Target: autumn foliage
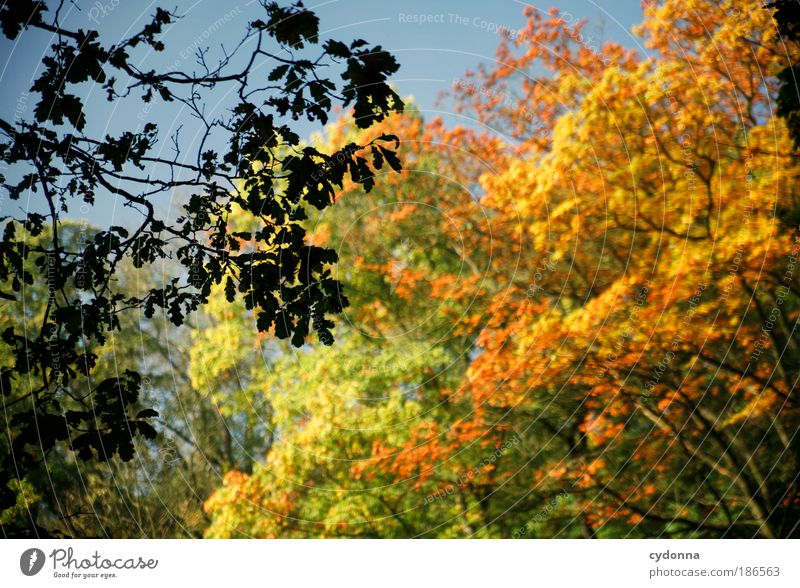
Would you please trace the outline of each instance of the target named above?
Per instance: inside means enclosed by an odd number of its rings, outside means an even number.
[[[266,398],[270,448],[245,471],[230,471],[205,506],[212,519],[207,536],[305,537],[310,536],[409,537],[786,537],[800,534],[800,450],[797,381],[800,376],[800,240],[797,157],[783,121],[775,114],[776,76],[797,49],[778,38],[770,13],[755,1],[670,0],[644,4],[644,21],[637,30],[644,49],[634,52],[610,42],[596,49],[581,42],[581,23],[530,8],[524,34],[500,42],[495,69],[470,72],[451,90],[452,105],[480,123],[457,129],[410,112],[364,134],[344,119],[317,140],[339,144],[348,133],[361,144],[383,133],[400,136],[403,174],[387,173],[368,196],[351,184],[332,208],[309,222],[314,241],[338,250],[338,275],[350,304],[337,324],[333,348],[310,343],[297,351],[256,335],[253,315],[228,305],[218,291],[209,328],[196,335],[191,373],[195,387],[218,395],[217,404],[230,419]]]

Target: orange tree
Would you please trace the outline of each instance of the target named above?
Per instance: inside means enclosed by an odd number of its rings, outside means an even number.
[[[300,369],[293,388],[267,379],[266,390],[282,403],[295,396],[302,402],[275,426],[284,436],[251,475],[233,472],[206,505],[213,518],[210,535],[537,536],[797,536],[800,505],[798,486],[797,334],[800,237],[795,219],[797,167],[784,121],[774,115],[779,73],[797,48],[780,42],[769,12],[757,2],[668,1],[645,5],[643,24],[636,29],[648,51],[632,52],[612,43],[593,48],[573,19],[528,8],[525,32],[501,43],[496,68],[469,74],[454,86],[457,107],[510,139],[406,118],[392,131],[405,140],[411,164],[376,201],[354,201],[348,193],[320,225],[319,237],[350,261],[342,280],[352,293],[345,340],[328,378],[341,388],[331,394],[317,372]],[[358,436],[322,426],[303,399],[326,394],[332,407],[372,429]],[[340,373],[344,361],[407,352],[405,363]],[[420,213],[420,206],[433,203],[437,215]]]
[[[483,352],[473,363],[463,389],[476,403],[494,407],[512,427],[541,429],[549,435],[524,472],[532,493],[555,477],[566,495],[553,510],[564,514],[558,532],[579,528],[588,535],[646,534],[783,537],[798,532],[796,409],[797,227],[780,225],[776,213],[796,208],[796,167],[784,123],[772,115],[777,73],[785,63],[769,12],[752,2],[667,2],[645,7],[645,22],[637,29],[653,57],[636,56],[610,43],[595,51],[582,42],[581,25],[531,10],[525,35],[499,49],[502,65],[493,71],[479,71],[464,87],[463,98],[485,121],[517,131],[524,156],[511,153],[502,173],[482,177],[487,200],[495,209],[522,216],[534,257],[550,255],[557,266],[534,285],[537,310],[529,313],[524,299],[509,308],[506,324],[484,330],[478,342]],[[486,103],[516,87],[524,90],[517,110],[499,110]],[[520,524],[516,534],[528,534],[541,527],[541,516]],[[537,113],[538,134],[525,127],[525,112]],[[532,76],[536,64],[550,71],[545,80]]]

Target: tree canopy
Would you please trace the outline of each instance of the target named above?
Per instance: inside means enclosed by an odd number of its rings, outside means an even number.
[[[221,364],[195,359],[215,377],[253,362],[261,374],[251,394],[265,394],[276,406],[274,427],[284,433],[251,472],[231,471],[205,505],[213,519],[208,536],[667,537],[797,537],[800,500],[798,484],[797,323],[800,311],[798,224],[779,212],[797,209],[798,166],[789,127],[773,108],[780,90],[780,73],[797,45],[783,45],[770,13],[757,2],[667,1],[645,6],[644,22],[636,29],[652,58],[610,42],[597,49],[582,43],[582,22],[530,9],[521,34],[501,39],[495,67],[478,69],[453,85],[456,108],[503,134],[445,126],[408,115],[388,123],[405,142],[405,170],[376,194],[392,207],[355,224],[339,215],[361,218],[359,198],[347,192],[323,222],[326,242],[361,245],[348,266],[353,304],[343,343],[315,356],[290,356],[275,364],[239,356]],[[434,227],[438,239],[415,240],[418,226]]]
[[[317,62],[294,54],[316,42],[316,21],[299,5],[286,9],[267,4],[265,23],[253,23],[239,55],[246,65],[263,34],[288,52],[255,57],[277,58],[265,104],[250,98],[243,81],[212,66],[195,74],[134,72],[111,86],[156,100],[186,100],[191,109],[210,79],[234,86],[241,101],[258,105],[207,125],[228,138],[233,160],[201,158],[173,177],[191,196],[178,224],[148,219],[148,209],[133,199],[146,228],[123,236],[116,228],[93,229],[91,243],[82,243],[82,227],[43,212],[39,225],[29,219],[5,219],[13,228],[12,264],[0,290],[16,300],[0,305],[0,313],[18,344],[1,350],[8,414],[17,414],[8,451],[42,452],[28,423],[41,412],[81,434],[86,422],[69,415],[81,409],[82,394],[139,432],[136,457],[128,465],[100,458],[74,468],[83,447],[71,441],[51,446],[46,465],[58,481],[60,493],[44,488],[41,468],[13,474],[9,487],[16,504],[0,517],[3,528],[29,514],[38,499],[37,523],[70,535],[231,537],[800,537],[800,177],[791,67],[800,60],[793,3],[754,0],[663,0],[644,4],[636,51],[610,41],[598,46],[588,43],[586,25],[569,14],[526,7],[524,28],[500,36],[495,59],[455,80],[442,104],[461,118],[453,125],[400,100],[385,83],[397,64],[378,47],[322,43],[323,59],[343,66],[339,101],[351,107],[330,117],[311,110],[320,131],[304,142],[279,125],[295,112],[294,90],[314,82]],[[90,154],[111,185],[148,201],[164,184],[141,181],[153,169],[170,169],[171,160],[127,159],[115,170],[111,139],[87,143],[66,114],[53,143],[52,166],[81,165],[71,146]],[[64,305],[118,321],[76,344]],[[50,338],[37,333],[56,324],[56,341],[78,354],[65,377],[45,354]],[[66,178],[42,175],[22,158],[46,204],[50,193],[59,215]],[[347,88],[377,78],[382,90],[361,103]],[[59,242],[61,280],[52,294],[47,260]],[[77,283],[83,257],[101,269],[92,269],[84,290]],[[26,123],[23,132],[41,136],[55,121]],[[17,365],[30,365],[36,387],[24,387]],[[177,282],[156,285],[158,262]],[[91,481],[82,492],[69,473],[77,469]],[[112,446],[123,458],[132,455],[126,437]],[[146,319],[160,312],[184,327]],[[116,356],[128,357],[130,373],[121,372]],[[158,440],[146,424],[155,423],[164,434]]]
[[[341,312],[348,300],[330,271],[336,252],[307,243],[303,224],[308,208],[323,209],[331,204],[346,175],[369,192],[381,167],[400,170],[396,136],[373,134],[360,143],[332,144],[327,152],[303,143],[292,125],[301,118],[323,125],[336,105],[351,108],[357,127],[367,129],[404,105],[386,81],[399,67],[394,57],[361,39],[350,42],[319,38],[319,18],[299,2],[288,6],[262,1],[263,18],[249,22],[239,42],[216,63],[207,63],[207,52],[198,48],[196,65],[165,71],[139,69],[139,54],[169,51],[161,36],[177,15],[158,7],[147,25],[130,37],[107,45],[99,30],[67,29],[58,20],[64,4],[14,0],[0,8],[1,31],[11,41],[38,29],[53,41],[30,91],[36,96],[31,119],[0,119],[3,198],[12,202],[32,193],[39,206],[17,214],[4,209],[0,247],[0,297],[28,319],[23,325],[4,324],[0,380],[9,435],[3,435],[0,477],[0,509],[13,505],[17,496],[9,485],[42,462],[57,443],[64,443],[83,460],[132,459],[134,437],[152,438],[157,434],[150,421],[158,412],[139,403],[143,375],[132,366],[121,366],[117,373],[101,381],[91,377],[97,365],[97,351],[122,324],[121,314],[139,311],[147,320],[162,310],[176,327],[209,301],[213,285],[222,283],[227,300],[240,300],[257,314],[257,328],[301,346],[312,331],[326,345],[332,344],[330,315]],[[92,104],[84,95],[86,85],[101,88],[106,100],[123,109],[135,104],[179,102],[203,126],[203,136],[185,145],[178,133],[166,138],[154,122],[141,122],[115,136],[92,133]],[[63,218],[116,197],[139,217],[134,230],[122,226],[84,227],[77,238],[66,238]],[[124,287],[118,276],[124,267],[142,270],[169,259],[177,262],[163,282],[144,291]],[[178,188],[189,196],[179,218],[167,218],[153,203],[158,194],[170,194]],[[233,98],[226,113],[210,116],[207,99],[223,87]],[[253,218],[247,230],[235,230],[229,220],[235,211]],[[29,294],[33,289],[40,304],[30,307]],[[162,149],[171,140],[173,155]]]

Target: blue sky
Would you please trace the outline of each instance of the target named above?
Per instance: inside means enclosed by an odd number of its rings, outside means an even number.
[[[516,0],[444,0],[436,1],[335,0],[304,3],[321,17],[321,38],[353,39],[362,38],[373,44],[380,44],[396,56],[402,67],[392,82],[403,97],[412,96],[424,114],[443,114],[437,97],[468,69],[493,62],[500,27],[513,31],[523,28],[525,23],[522,12],[527,3]],[[99,30],[103,39],[110,44],[142,28],[158,6],[175,10],[184,17],[166,31],[163,37],[168,49],[162,54],[142,54],[141,68],[190,67],[194,60],[192,55],[197,45],[210,47],[211,55],[220,55],[222,45],[229,49],[238,40],[248,21],[263,16],[263,10],[255,0],[228,2],[205,0],[159,2],[122,0],[77,1],[65,4],[61,20],[66,27]],[[24,95],[41,64],[41,58],[51,40],[47,33],[28,30],[14,42],[0,41],[0,114],[7,118],[30,116],[35,97]],[[182,125],[182,138],[191,140],[197,133],[197,127],[187,113],[163,104],[155,104],[148,111],[136,100],[114,105],[107,104],[99,87],[86,86],[84,94],[90,133],[113,135],[153,121],[167,134]],[[638,40],[629,31],[641,18],[640,0],[544,0],[536,7],[545,10],[553,6],[588,21],[587,32],[598,40],[614,40],[631,47],[638,47]],[[92,222],[107,221],[123,212],[107,200],[89,215]],[[209,108],[221,113],[229,104],[223,92],[209,101]],[[301,124],[298,129],[306,136],[317,128],[313,125]],[[264,63],[265,76],[275,65]],[[6,206],[0,201],[0,215]],[[455,121],[445,115],[445,123]]]

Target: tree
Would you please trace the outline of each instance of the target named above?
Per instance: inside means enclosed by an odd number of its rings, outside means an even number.
[[[797,225],[786,235],[775,222],[774,211],[797,206],[796,167],[785,122],[772,115],[784,60],[769,12],[755,2],[666,2],[645,6],[645,20],[637,30],[654,57],[648,59],[610,43],[594,49],[582,41],[581,26],[558,15],[529,13],[528,28],[513,42],[504,42],[499,51],[500,68],[478,72],[462,92],[464,102],[515,133],[523,159],[511,153],[502,173],[483,176],[487,204],[523,218],[534,259],[553,259],[553,268],[518,284],[505,321],[486,329],[478,342],[484,352],[473,362],[465,389],[478,403],[497,407],[509,422],[541,431],[535,476],[520,502],[555,479],[568,496],[551,513],[522,527],[527,535],[548,532],[609,536],[796,536],[798,531],[797,442],[797,333]],[[495,109],[489,100],[521,86],[525,92],[515,108]],[[538,125],[547,132],[532,134],[523,124],[525,112],[539,113]],[[544,79],[532,75],[543,68],[551,74]]]
[[[198,50],[196,69],[159,72],[137,68],[137,51],[167,52],[161,33],[177,16],[160,8],[136,35],[105,45],[98,30],[68,30],[58,22],[63,2],[51,10],[42,2],[15,0],[0,8],[0,25],[6,38],[15,40],[23,30],[49,33],[53,42],[31,91],[38,97],[31,120],[0,120],[2,187],[11,201],[30,191],[42,209],[2,216],[3,236],[0,245],[0,298],[23,314],[24,291],[36,287],[48,291],[37,327],[23,330],[10,325],[3,330],[4,358],[0,379],[8,433],[0,473],[0,508],[6,509],[17,501],[12,480],[22,480],[61,443],[83,460],[132,459],[135,438],[153,439],[155,409],[138,406],[143,376],[131,366],[98,382],[91,380],[98,358],[94,350],[121,328],[123,312],[139,308],[147,319],[162,310],[175,326],[207,303],[214,284],[222,284],[227,300],[239,299],[256,312],[258,328],[301,346],[313,330],[324,344],[332,343],[330,316],[348,305],[328,267],[337,259],[333,251],[307,243],[303,224],[308,206],[320,210],[330,205],[346,174],[368,192],[374,184],[375,171],[386,163],[398,171],[397,138],[384,135],[322,151],[304,144],[287,119],[325,123],[335,103],[352,107],[357,127],[365,129],[404,107],[386,79],[399,69],[395,59],[379,46],[319,39],[318,17],[299,2],[288,7],[262,1],[265,19],[251,21],[241,41],[217,63],[206,63],[207,52]],[[108,101],[121,106],[141,101],[181,104],[200,121],[204,135],[187,154],[178,134],[172,136],[176,156],[168,158],[154,148],[161,138],[157,125],[149,122],[114,136],[93,136],[89,105],[79,95],[84,84],[100,84]],[[115,225],[86,232],[77,244],[65,242],[63,220],[72,209],[114,197],[140,216],[133,231]],[[181,269],[144,293],[126,291],[116,279],[126,262],[140,270],[169,258],[177,259]],[[190,194],[181,216],[173,222],[159,214],[153,198],[178,188]],[[236,98],[227,116],[207,116],[204,98],[224,87]],[[232,231],[229,221],[234,210],[252,216],[254,223],[249,231]],[[339,67],[341,85],[320,74],[325,66]],[[266,80],[255,72],[262,62],[274,65]],[[320,45],[319,55],[307,57],[308,49]]]
[[[386,200],[398,207],[390,222],[365,215],[346,188],[323,235],[335,244],[350,227],[359,246],[345,282],[354,293],[348,329],[336,333],[347,343],[324,352],[324,369],[305,381],[307,356],[280,359],[281,370],[294,378],[258,376],[283,409],[277,428],[287,434],[250,473],[231,472],[208,502],[211,536],[319,535],[558,537],[797,537],[800,528],[798,363],[800,304],[800,226],[778,224],[775,211],[797,207],[798,167],[787,122],[773,113],[786,60],[769,13],[757,1],[669,0],[647,6],[639,33],[652,58],[612,43],[590,48],[579,24],[556,12],[527,11],[527,28],[500,45],[494,67],[470,74],[454,86],[458,107],[504,135],[441,127],[437,121],[391,121],[406,145],[424,144],[425,158],[409,157]],[[403,246],[402,234],[415,235],[423,224],[390,197],[407,193],[441,208],[440,238]],[[398,348],[415,358],[419,342],[431,363],[413,363],[395,347],[397,333],[407,333]],[[408,330],[430,305],[437,307],[429,326]],[[463,254],[449,254],[463,234]],[[377,353],[369,338],[384,337]],[[382,371],[382,352],[394,358]],[[452,185],[470,189],[467,199]],[[384,429],[379,436],[364,423]]]
[[[459,149],[431,148],[436,125],[426,125],[417,113],[382,122],[382,131],[400,136],[404,146],[404,172],[387,178],[366,198],[348,181],[333,208],[313,217],[315,242],[337,246],[340,255],[339,276],[350,295],[351,306],[336,328],[337,344],[331,348],[292,350],[282,343],[258,338],[252,312],[225,305],[221,288],[212,293],[211,307],[220,311],[211,327],[198,336],[192,352],[191,375],[198,390],[214,390],[225,413],[251,413],[250,405],[259,398],[269,399],[269,425],[276,435],[266,454],[255,456],[251,471],[232,470],[205,504],[212,521],[206,535],[214,537],[407,537],[437,534],[455,537],[478,520],[449,495],[445,501],[433,496],[473,471],[473,464],[494,453],[457,426],[472,411],[468,402],[447,400],[463,378],[478,326],[458,323],[458,318],[485,305],[481,297],[460,295],[480,279],[488,259],[482,233],[503,237],[502,229],[481,216],[481,208],[452,176],[465,180],[470,164]],[[329,127],[320,145],[340,142],[343,137],[358,142],[360,134],[351,119]],[[460,455],[443,466],[436,458],[452,445],[461,447]]]
[[[147,320],[140,311],[120,314],[120,330],[111,334],[104,345],[93,345],[90,350],[98,359],[90,377],[101,380],[115,376],[121,361],[143,373],[142,392],[133,411],[155,404],[160,413],[150,421],[159,431],[158,439],[139,439],[134,456],[129,462],[76,459],[69,447],[56,445],[47,455],[46,463],[28,472],[22,481],[10,484],[17,497],[15,506],[3,512],[0,522],[4,536],[28,536],[34,531],[41,536],[92,537],[199,537],[209,523],[201,507],[224,473],[233,468],[246,472],[252,465],[252,455],[264,453],[269,438],[254,417],[264,414],[257,398],[249,405],[250,413],[222,414],[216,397],[190,386],[187,370],[193,331],[188,324],[178,329],[165,320]],[[21,331],[39,325],[49,297],[45,284],[35,284],[21,292],[19,304],[0,304],[0,322]],[[151,266],[136,270],[129,261],[121,265],[117,286],[129,292],[144,292],[160,282],[160,272]],[[73,248],[89,228],[65,219],[60,226],[63,242]],[[19,403],[6,406],[6,418],[11,421],[26,408]],[[80,410],[80,401],[66,396],[62,401],[63,410]],[[86,375],[75,379],[70,390],[88,389]],[[39,237],[26,239],[31,246],[51,239],[47,228]],[[190,322],[204,322],[209,307],[194,315]],[[222,296],[215,301],[218,306],[231,307]],[[0,358],[9,362],[8,350],[3,346]],[[4,438],[0,442],[3,451],[9,451]],[[72,295],[72,286],[65,289]]]

